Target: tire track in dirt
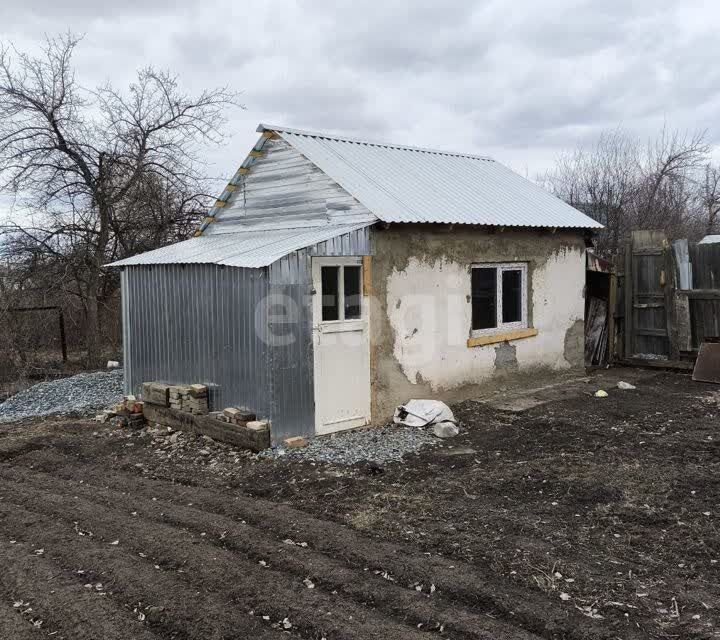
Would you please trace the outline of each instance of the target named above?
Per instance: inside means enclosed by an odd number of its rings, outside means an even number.
[[[494,611],[484,614],[458,607],[440,596],[429,597],[430,584],[424,584],[425,593],[420,593],[412,586],[406,588],[389,581],[377,578],[364,568],[349,568],[344,564],[308,547],[290,546],[273,538],[264,538],[265,532],[227,517],[163,501],[150,501],[138,506],[137,495],[129,496],[83,484],[71,486],[72,491],[90,501],[111,509],[123,509],[122,516],[131,513],[135,508],[140,516],[161,524],[169,524],[204,535],[207,542],[240,553],[256,562],[271,559],[270,566],[281,566],[284,573],[292,573],[300,581],[308,577],[326,592],[336,591],[363,605],[369,602],[375,607],[407,624],[427,629],[443,629],[464,638],[494,638],[512,633],[513,637],[537,638],[534,634],[524,633],[516,627],[494,618],[498,614]],[[40,487],[44,492],[58,485],[56,480],[51,487],[46,480]]]
[[[152,640],[156,637],[144,629],[138,621],[130,619],[128,612],[119,610],[104,598],[91,592],[76,580],[64,574],[44,555],[39,555],[32,545],[17,542],[13,544],[5,543],[2,558],[2,584],[0,588],[6,598],[25,603],[19,609],[26,610],[27,624],[37,621],[40,626],[41,635],[58,634],[58,638],[69,638],[80,640],[124,640],[130,637],[140,640]],[[6,512],[7,505],[0,505],[1,513]]]
[[[32,554],[38,544],[47,546],[42,561],[52,563],[54,571],[44,581],[20,584],[14,592],[20,594],[33,590],[31,602],[41,601],[48,612],[62,611],[62,615],[50,615],[64,620],[66,602],[83,602],[82,616],[65,637],[69,639],[84,638],[95,640],[115,637],[112,632],[94,627],[92,620],[113,620],[113,630],[119,613],[136,618],[128,621],[134,633],[122,632],[117,639],[166,637],[189,640],[196,638],[226,638],[241,632],[247,637],[269,640],[280,637],[244,612],[235,612],[232,602],[203,598],[201,593],[182,584],[169,572],[155,570],[150,563],[117,547],[112,547],[88,536],[81,537],[68,525],[3,500],[0,504],[0,531],[18,541],[15,546],[20,557],[1,558],[3,575],[8,574],[8,567],[19,576],[25,576],[29,565],[40,560]],[[32,544],[28,541],[21,547],[21,538],[17,531],[27,529],[34,524],[38,526],[33,531],[42,531],[41,539],[34,532]],[[153,633],[146,630],[139,621],[139,613],[144,613]],[[94,587],[101,580],[106,597],[96,595]],[[93,584],[93,592],[83,586],[87,583]],[[46,586],[54,585],[49,597]],[[9,517],[14,518],[15,526],[9,525]],[[117,628],[124,629],[128,624],[117,624]],[[82,574],[78,574],[78,567],[83,567]]]
[[[288,538],[305,541],[315,550],[342,561],[350,567],[366,567],[391,574],[401,584],[421,583],[425,585],[435,584],[439,594],[456,600],[476,610],[481,608],[503,618],[516,627],[550,638],[559,637],[583,639],[615,638],[613,634],[602,626],[539,594],[516,586],[510,581],[480,567],[436,556],[423,555],[420,551],[369,538],[344,525],[319,519],[287,506],[248,496],[223,494],[197,486],[179,486],[134,475],[110,476],[90,465],[83,466],[83,477],[96,489],[106,487],[138,497],[163,499],[173,504],[188,503],[209,514],[219,514],[238,520],[244,520],[279,541]],[[78,475],[76,467],[55,467],[49,478],[61,477],[72,483]],[[634,630],[628,629],[625,638],[637,637]]]
[[[380,637],[396,640],[421,640],[426,634],[383,615],[374,609],[350,602],[338,595],[308,589],[301,583],[282,573],[264,568],[229,551],[206,544],[202,538],[192,540],[189,533],[164,525],[145,520],[138,521],[134,518],[104,510],[99,512],[96,505],[80,498],[68,504],[68,495],[52,493],[44,488],[42,493],[18,483],[7,493],[7,484],[0,489],[8,502],[67,523],[69,527],[74,520],[91,529],[97,539],[111,540],[121,532],[123,546],[137,553],[144,552],[160,564],[185,567],[185,572],[176,577],[208,590],[224,594],[246,608],[269,613],[273,619],[288,617],[296,630],[306,637],[314,638],[319,634],[328,638],[355,640]],[[521,632],[510,634],[479,635],[475,637],[501,640],[505,638],[528,638],[527,634]]]

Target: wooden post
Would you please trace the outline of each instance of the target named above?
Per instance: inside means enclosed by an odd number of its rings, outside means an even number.
[[[665,279],[663,284],[665,300],[666,324],[669,346],[670,358],[673,360],[679,360],[680,355],[678,341],[678,334],[675,319],[674,298],[674,294],[676,287],[676,272],[672,248],[666,240],[663,244],[664,256],[664,267]]]
[[[615,318],[617,303],[617,277],[613,270],[609,276],[608,319],[608,362],[612,362],[616,360],[617,356],[617,350],[615,333],[616,331],[616,318]]]
[[[632,240],[629,240],[625,248],[625,274],[624,278],[625,300],[624,341],[624,356],[626,360],[634,355],[633,350],[634,343],[633,338],[634,321],[633,314],[633,278],[632,251]]]
[[[61,346],[62,356],[63,362],[67,362],[67,349],[65,327],[63,310],[59,307],[59,315],[58,319],[59,323],[59,330]]]

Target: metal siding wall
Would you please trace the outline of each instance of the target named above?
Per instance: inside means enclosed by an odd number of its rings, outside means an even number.
[[[314,353],[312,327],[312,286],[311,257],[316,256],[357,256],[370,254],[370,232],[367,227],[292,253],[272,264],[269,268],[270,291],[272,296],[280,296],[286,316],[277,318],[270,317],[268,325],[272,339],[271,355],[272,385],[273,391],[271,400],[273,425],[272,434],[274,442],[293,436],[313,436],[315,431],[314,380]]]
[[[313,436],[315,427],[311,256],[369,255],[370,251],[370,230],[365,228],[290,254],[265,269],[248,269],[207,265],[160,265],[128,267],[121,272],[126,393],[139,393],[142,382],[153,380],[175,383],[202,382],[218,386],[211,393],[211,404],[215,409],[233,405],[245,405],[272,421],[272,437],[275,442],[294,435]],[[271,302],[279,302],[287,315],[268,316],[268,294]]]
[[[246,405],[258,413],[259,417],[270,417],[268,350],[262,339],[267,319],[265,301],[268,290],[267,271],[262,269],[243,269],[210,265],[156,265],[128,267],[122,276],[126,391],[138,393],[143,382],[153,380],[175,383],[203,382],[211,385],[211,406],[218,409],[233,405]]]
[[[271,298],[268,324],[271,346],[270,351],[273,391],[271,402],[273,427],[272,436],[275,442],[291,436],[314,436],[315,419],[314,410],[314,393],[312,319],[310,257],[306,249],[286,256],[269,267],[269,274]],[[273,313],[272,304],[280,304],[283,315]]]

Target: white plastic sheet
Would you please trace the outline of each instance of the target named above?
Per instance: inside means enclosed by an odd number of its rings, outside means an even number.
[[[420,427],[442,422],[456,422],[453,414],[450,408],[442,402],[434,400],[418,399],[413,399],[402,405],[396,408],[394,415],[394,423],[414,427]]]

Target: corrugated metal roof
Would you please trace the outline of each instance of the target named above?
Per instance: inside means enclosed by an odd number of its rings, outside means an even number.
[[[720,235],[707,235],[701,239],[698,244],[709,244],[720,243]]]
[[[276,126],[260,124],[258,131],[270,131],[278,134],[345,189],[382,221],[397,222],[461,223],[482,225],[505,226],[584,228],[601,228],[602,225],[496,161],[486,157],[371,142]]]
[[[351,232],[369,225],[365,223],[360,225],[327,225],[323,227],[248,231],[235,233],[201,236],[106,265],[116,267],[138,265],[167,264],[215,264],[228,266],[253,268],[267,266],[292,252]]]

